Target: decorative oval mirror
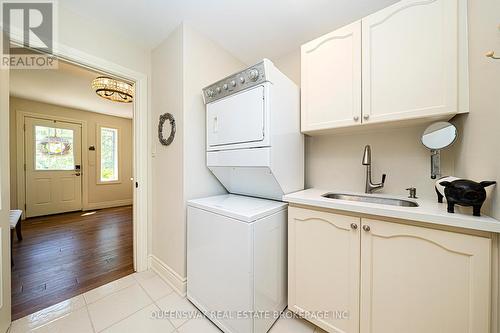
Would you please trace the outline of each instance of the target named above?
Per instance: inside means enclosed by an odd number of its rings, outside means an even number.
[[[452,124],[448,122],[436,122],[427,127],[422,136],[421,140],[423,145],[432,150],[443,149],[451,145],[456,141],[457,135],[457,128]]]
[[[424,146],[431,150],[431,178],[435,179],[441,174],[440,165],[440,150],[448,147],[456,141],[458,134],[457,128],[452,124],[448,122],[436,122],[427,127],[423,134],[422,133],[421,141]]]

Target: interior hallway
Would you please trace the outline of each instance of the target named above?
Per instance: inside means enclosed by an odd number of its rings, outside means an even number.
[[[12,293],[12,321],[125,276],[133,273],[133,237],[132,206],[127,206],[87,212],[76,212],[28,219],[22,222],[23,241],[19,242],[15,236],[13,242]]]

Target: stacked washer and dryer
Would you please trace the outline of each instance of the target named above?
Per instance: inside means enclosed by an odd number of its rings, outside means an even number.
[[[281,202],[283,195],[304,189],[304,139],[300,132],[300,112],[299,89],[293,82],[276,68],[271,61],[265,59],[259,63],[213,84],[202,90],[206,106],[207,166],[224,186],[230,194],[188,201],[187,297],[225,333],[263,333],[268,331],[287,304],[287,204]]]

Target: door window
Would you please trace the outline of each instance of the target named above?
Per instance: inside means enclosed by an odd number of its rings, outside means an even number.
[[[35,170],[72,170],[75,168],[74,149],[74,130],[42,126],[35,126]]]

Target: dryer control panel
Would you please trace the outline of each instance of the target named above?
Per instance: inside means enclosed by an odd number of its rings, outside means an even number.
[[[251,87],[258,85],[266,81],[266,76],[264,63],[263,61],[242,71],[227,77],[203,89],[203,96],[205,104],[215,101]]]

